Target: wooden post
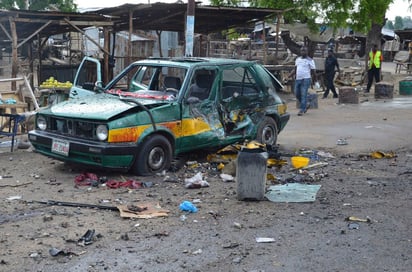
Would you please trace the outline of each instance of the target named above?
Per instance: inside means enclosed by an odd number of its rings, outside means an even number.
[[[263,29],[262,31],[263,43],[263,64],[266,64],[267,62],[267,52],[266,35],[265,26],[265,22],[264,20],[262,25]]]
[[[104,53],[104,64],[103,79],[103,83],[106,84],[109,82],[109,68],[110,70],[109,62],[109,58],[110,56],[108,54]],[[105,26],[103,30],[104,32],[104,47],[106,51],[110,52],[110,33],[108,28],[106,27]]]
[[[12,78],[16,78],[18,73],[18,51],[17,53],[18,38],[16,28],[16,24],[14,18],[10,17],[9,16],[9,21],[10,25],[12,40],[12,67],[11,76]],[[11,87],[11,89],[14,93],[16,90],[16,82],[12,80]]]
[[[195,6],[196,4],[194,0],[188,0],[187,7],[186,19],[185,30],[185,56],[191,57],[193,56],[194,38],[194,33],[195,13]]]
[[[133,25],[133,10],[130,10],[129,13],[129,34],[128,38],[127,55],[127,62],[126,66],[130,64],[131,62],[132,47],[132,43]]]
[[[276,33],[276,47],[275,56],[277,62],[278,59],[278,55],[279,39],[280,23],[280,22],[282,15],[283,14],[279,13],[277,15]]]

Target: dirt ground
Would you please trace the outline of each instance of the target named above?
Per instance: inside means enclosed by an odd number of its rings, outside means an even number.
[[[311,163],[326,162],[326,166],[313,168],[300,175],[289,164],[279,169],[271,168],[267,171],[277,177],[276,181],[267,181],[267,185],[301,179],[306,183],[322,185],[315,201],[308,203],[276,203],[268,201],[239,201],[236,196],[237,186],[235,182],[223,182],[215,165],[208,163],[202,157],[190,158],[198,163],[190,163],[177,172],[168,172],[165,176],[137,177],[117,172],[107,172],[70,165],[42,156],[29,149],[10,152],[8,147],[0,145],[0,246],[0,271],[264,271],[412,271],[412,265],[412,203],[411,199],[412,179],[412,97],[396,95],[393,100],[374,100],[373,93],[360,98],[363,103],[348,105],[336,104],[336,99],[319,100],[319,108],[311,110],[302,117],[296,116],[295,102],[290,95],[285,95],[291,114],[291,121],[279,137],[280,151],[288,162],[291,155],[302,149],[330,152],[335,158],[313,157]],[[170,211],[168,217],[145,219],[124,219],[117,211],[46,205],[35,202],[48,200],[116,206],[120,204],[146,205],[153,202]],[[133,189],[121,188],[111,189],[106,186],[75,186],[74,178],[85,171],[116,180],[136,179],[147,184],[147,188]],[[201,171],[211,186],[198,189],[185,189],[184,178],[193,176]],[[199,210],[196,214],[179,211],[179,204],[185,200],[193,201]],[[396,158],[372,159],[366,155],[375,150],[396,153]],[[96,230],[91,245],[79,245],[78,241],[90,229]],[[344,220],[352,215],[369,222],[354,222]],[[274,238],[271,243],[257,243],[256,238]],[[54,257],[48,251],[53,248],[63,251]],[[396,84],[404,74],[390,77]],[[348,145],[336,145],[339,139],[345,139]],[[0,138],[0,142],[6,142],[8,138]]]

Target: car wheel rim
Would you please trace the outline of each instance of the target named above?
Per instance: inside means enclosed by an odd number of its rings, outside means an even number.
[[[165,158],[165,151],[160,147],[154,147],[150,152],[148,158],[148,163],[149,167],[153,170],[157,170],[161,168],[164,164]]]
[[[262,143],[272,145],[275,143],[276,136],[275,138],[275,132],[274,128],[270,126],[265,126],[262,132]]]

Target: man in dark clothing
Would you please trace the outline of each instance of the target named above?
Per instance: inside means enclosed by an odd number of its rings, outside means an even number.
[[[334,84],[335,70],[335,66],[339,74],[340,70],[337,58],[334,56],[332,48],[328,50],[328,55],[325,60],[325,73],[326,89],[324,93],[323,98],[327,98],[328,94],[329,94],[329,90],[331,90],[333,94],[333,98],[337,98],[338,96]]]

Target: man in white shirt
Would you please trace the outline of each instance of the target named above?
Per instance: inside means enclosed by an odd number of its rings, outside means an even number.
[[[301,116],[308,111],[309,105],[307,102],[307,96],[308,90],[311,84],[312,76],[316,81],[316,69],[314,60],[308,56],[308,49],[304,45],[301,49],[301,56],[296,59],[295,63],[295,67],[292,71],[289,77],[296,75],[295,84],[295,89],[294,89],[296,97],[300,103],[300,110],[297,116]]]

